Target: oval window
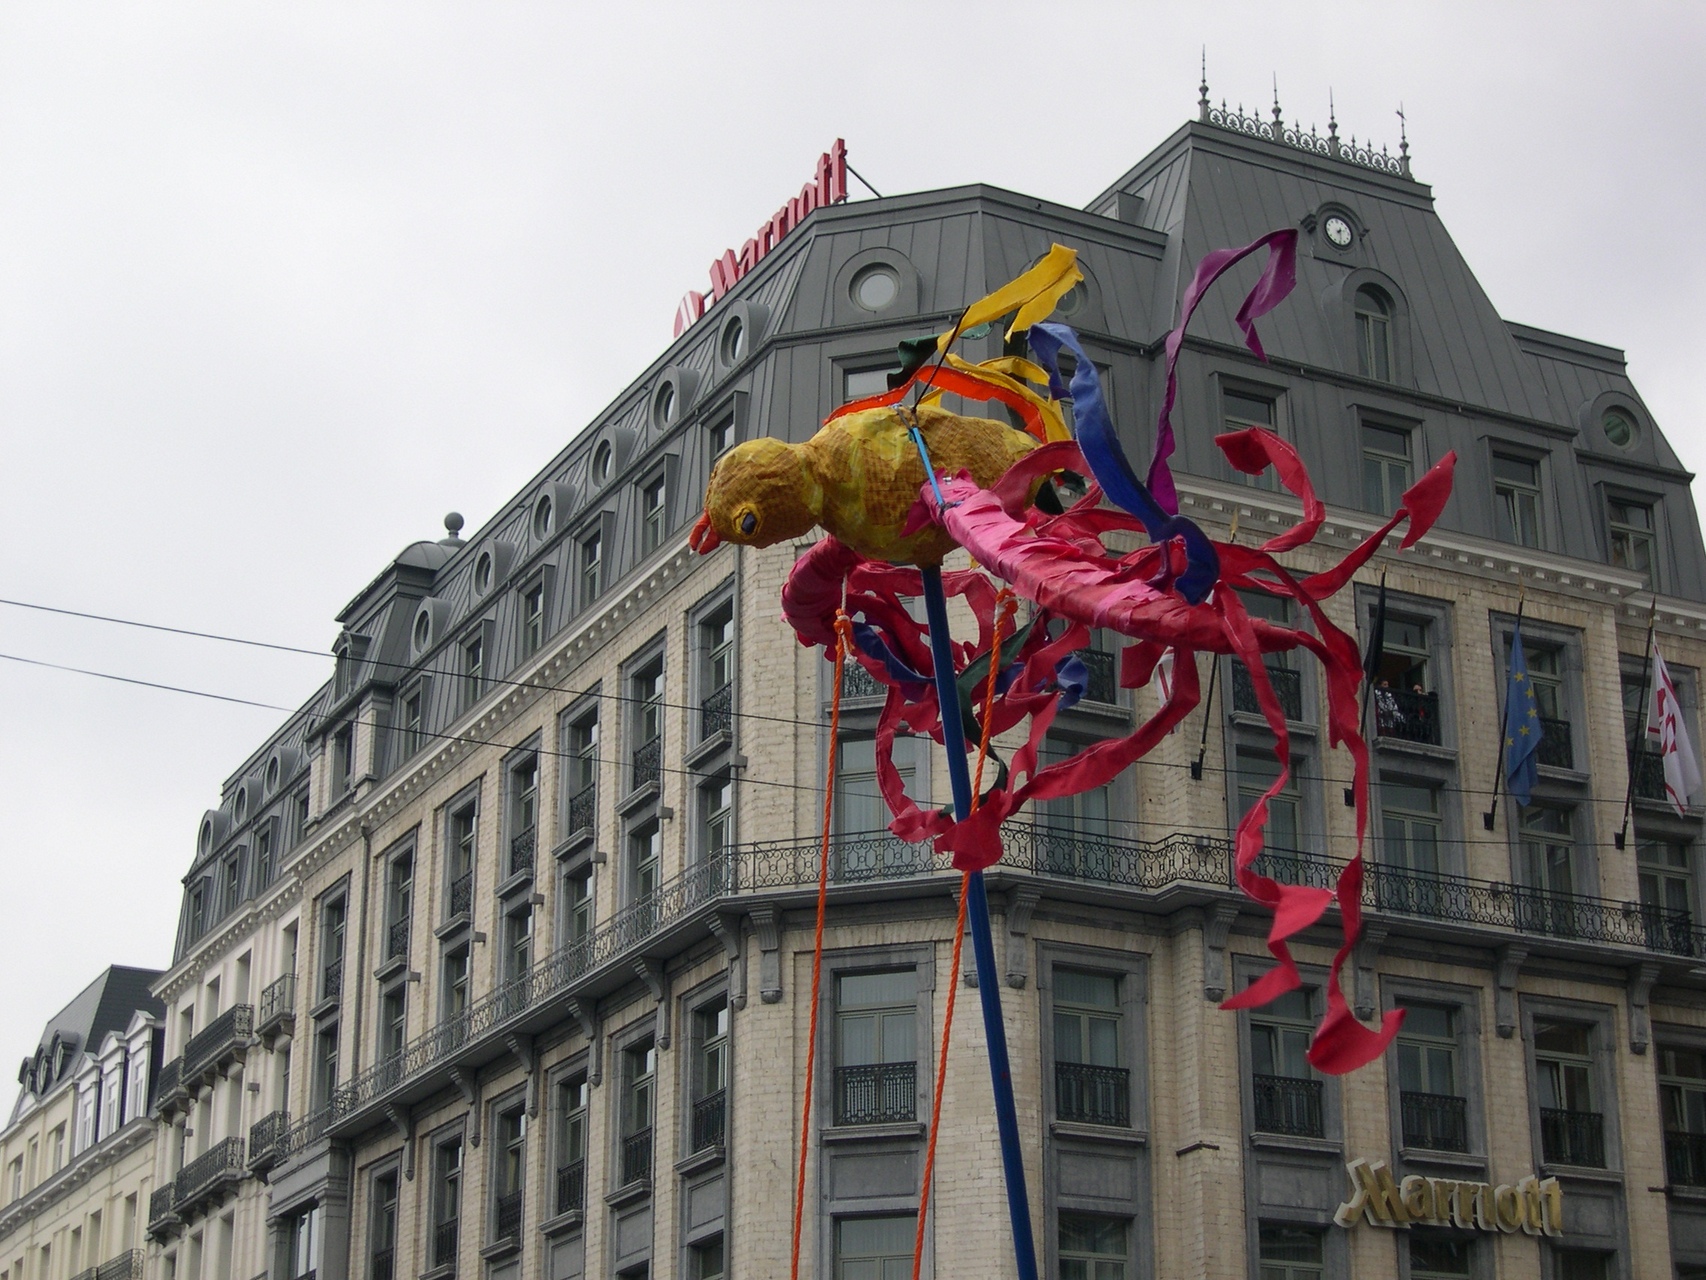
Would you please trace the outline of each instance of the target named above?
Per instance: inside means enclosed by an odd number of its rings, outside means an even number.
[[[1071,288],[1067,293],[1060,298],[1056,306],[1056,314],[1064,318],[1070,318],[1082,310],[1085,302],[1085,292],[1082,281]]]
[[[603,441],[598,444],[594,452],[591,463],[591,474],[595,483],[602,484],[609,479],[612,463],[612,451],[608,441]]]
[[[541,539],[547,537],[551,531],[554,509],[553,501],[549,493],[541,496],[536,505],[534,513],[533,524],[535,536]]]
[[[268,762],[265,778],[265,785],[269,793],[276,791],[279,781],[280,768],[278,759],[275,757]]]
[[[856,274],[851,284],[851,293],[854,301],[863,309],[874,312],[884,310],[898,298],[900,281],[894,269],[885,265],[873,265],[863,269]]]
[[[721,351],[723,363],[730,366],[736,365],[745,354],[745,338],[743,320],[737,315],[730,318],[723,330],[721,338]]]
[[[424,651],[427,647],[431,638],[431,617],[424,608],[418,615],[414,625],[413,634],[414,646],[417,652]]]
[[[667,425],[674,421],[676,409],[676,391],[672,383],[665,383],[657,392],[654,403],[655,418],[660,424]]]
[[[235,797],[234,810],[235,820],[240,823],[246,819],[248,807],[248,798],[246,789],[240,789]]]
[[[476,563],[474,574],[474,584],[477,592],[483,594],[491,588],[493,574],[493,561],[490,551],[481,553]]]
[[[1617,409],[1606,410],[1602,418],[1602,428],[1607,439],[1614,447],[1627,448],[1633,444],[1637,434],[1634,422],[1625,412]]]

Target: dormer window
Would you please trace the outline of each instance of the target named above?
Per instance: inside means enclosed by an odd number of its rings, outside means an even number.
[[[1359,376],[1385,382],[1392,382],[1392,303],[1381,291],[1370,286],[1358,288],[1355,297],[1355,314]]]

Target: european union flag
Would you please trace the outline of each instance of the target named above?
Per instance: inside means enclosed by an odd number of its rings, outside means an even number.
[[[1507,791],[1520,805],[1527,806],[1538,775],[1538,753],[1542,729],[1537,702],[1527,668],[1519,621],[1513,633],[1505,702],[1504,745],[1504,763]]]

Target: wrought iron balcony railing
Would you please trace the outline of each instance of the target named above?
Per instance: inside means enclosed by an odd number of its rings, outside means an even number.
[[[569,800],[566,821],[566,829],[569,834],[593,830],[596,818],[596,785],[588,785],[575,793]]]
[[[1634,780],[1633,785],[1635,799],[1664,803],[1667,799],[1667,791],[1663,765],[1663,755],[1642,745],[1633,755]]]
[[[376,1249],[371,1256],[369,1271],[370,1280],[395,1280],[395,1257],[394,1250],[390,1248]]]
[[[1059,1120],[1106,1126],[1130,1127],[1130,1071],[1126,1068],[1058,1061],[1055,1066],[1056,1116]]]
[[[1466,1098],[1449,1095],[1404,1091],[1400,1095],[1400,1103],[1403,1143],[1407,1147],[1425,1150],[1466,1153],[1469,1149]]]
[[[266,1031],[293,1017],[296,991],[296,974],[292,972],[279,977],[263,989],[256,1016],[257,1030]]]
[[[434,1227],[432,1251],[434,1267],[454,1267],[457,1261],[459,1237],[459,1222],[455,1219],[439,1223]]]
[[[1437,745],[1442,742],[1438,694],[1382,688],[1372,692],[1377,733],[1383,738]]]
[[[232,1006],[216,1017],[200,1032],[192,1037],[186,1045],[183,1057],[185,1079],[193,1080],[227,1062],[246,1046],[253,1031],[253,1006],[245,1003]]]
[[[411,934],[411,921],[407,918],[392,920],[387,927],[386,960],[407,958]]]
[[[290,1130],[290,1112],[280,1109],[272,1112],[258,1120],[251,1126],[249,1138],[249,1166],[252,1172],[259,1174],[274,1166],[287,1154],[286,1145]]]
[[[916,1061],[902,1061],[836,1067],[834,1081],[834,1124],[850,1126],[913,1121],[916,1117],[917,1106]]]
[[[700,731],[701,742],[721,734],[733,735],[733,684],[728,684],[708,694],[701,702]]]
[[[621,1144],[621,1166],[622,1186],[626,1187],[650,1179],[652,1170],[653,1148],[653,1130],[649,1127],[624,1137]]]
[[[842,683],[842,696],[844,700],[871,700],[886,698],[887,687],[873,676],[858,661],[849,661],[843,666]]]
[[[343,982],[343,961],[341,956],[325,964],[322,970],[320,998],[322,1002],[341,1000]]]
[[[1086,668],[1088,679],[1084,698],[1088,701],[1109,704],[1117,703],[1116,654],[1088,648],[1076,651],[1075,655]]]
[[[1323,1083],[1320,1079],[1253,1074],[1254,1119],[1256,1132],[1320,1138],[1324,1136]]]
[[[1553,1108],[1540,1108],[1542,1157],[1547,1163],[1596,1168],[1605,1168],[1604,1119],[1602,1113]]]
[[[148,1227],[149,1234],[160,1239],[181,1221],[176,1212],[176,1188],[174,1182],[169,1181],[153,1190],[150,1196]]]
[[[1572,738],[1572,726],[1568,720],[1541,717],[1540,722],[1542,729],[1542,737],[1536,756],[1538,764],[1570,770],[1575,767]]]
[[[586,1165],[583,1159],[558,1167],[556,1177],[556,1214],[563,1214],[584,1209]]]
[[[725,1137],[726,1099],[726,1090],[719,1089],[694,1101],[691,1119],[691,1152],[695,1153],[723,1145]]]
[[[471,911],[472,901],[473,874],[471,870],[452,880],[449,893],[449,918],[468,915]]]
[[[183,1086],[182,1073],[183,1061],[181,1056],[166,1063],[160,1068],[156,1085],[156,1099],[162,1114],[168,1115],[178,1106],[187,1101],[187,1094]]]
[[[1272,664],[1264,664],[1268,676],[1276,697],[1286,718],[1292,721],[1304,720],[1301,672]],[[1242,662],[1233,662],[1232,668],[1233,711],[1261,715],[1261,708],[1250,671]]]
[[[229,1184],[245,1176],[244,1143],[242,1138],[234,1136],[220,1141],[194,1160],[183,1166],[176,1177],[177,1207],[180,1216],[198,1207],[206,1200],[217,1195]]]
[[[523,1213],[523,1191],[519,1189],[496,1198],[494,1217],[494,1239],[500,1241],[519,1239],[521,1232]]]
[[[1706,1187],[1706,1133],[1694,1133],[1678,1131],[1668,1131],[1664,1134],[1668,1182],[1675,1186]]]
[[[662,762],[662,739],[660,735],[640,744],[634,750],[632,756],[631,790],[637,791],[649,785],[657,785],[661,782]]]
[[[510,845],[508,872],[511,877],[532,872],[534,868],[537,832],[535,827],[529,827],[513,835]]]
[[[130,1249],[103,1263],[96,1270],[96,1280],[143,1280],[145,1253],[142,1249]]]

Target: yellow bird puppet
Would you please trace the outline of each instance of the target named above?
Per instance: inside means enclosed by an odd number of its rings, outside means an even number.
[[[1018,459],[1038,445],[1036,439],[1002,422],[958,415],[926,403],[915,411],[896,406],[867,409],[835,417],[803,444],[795,445],[767,437],[739,444],[716,463],[709,480],[704,511],[689,539],[694,549],[705,554],[725,541],[759,548],[802,537],[817,525],[866,558],[902,564],[938,565],[956,545],[943,529],[932,525],[909,535],[902,533],[907,517],[929,478],[910,430],[915,421],[936,471],[954,475],[967,470],[979,486],[989,487]]]

